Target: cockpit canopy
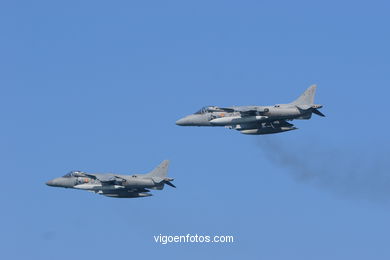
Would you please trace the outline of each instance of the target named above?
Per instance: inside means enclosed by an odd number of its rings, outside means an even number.
[[[194,114],[204,114],[210,112],[212,112],[220,110],[218,107],[212,106],[207,106],[203,107]]]
[[[72,171],[63,176],[64,178],[77,177],[84,176],[83,172],[81,171]]]

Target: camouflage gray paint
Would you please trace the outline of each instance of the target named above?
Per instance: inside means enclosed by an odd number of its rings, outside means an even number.
[[[50,186],[57,187],[70,188],[90,191],[96,193],[110,197],[123,198],[131,198],[153,196],[149,193],[149,189],[158,190],[162,190],[165,184],[175,187],[171,182],[173,179],[167,177],[169,161],[165,160],[150,173],[144,174],[123,175],[110,173],[106,174],[89,173],[78,171],[73,171],[61,177],[48,181],[46,184]]]
[[[323,105],[314,104],[314,98],[316,90],[316,85],[312,85],[296,100],[288,104],[279,104],[271,106],[247,106],[221,107],[211,106],[205,107],[195,113],[179,119],[176,124],[180,126],[223,126],[227,128],[237,130],[244,134],[260,135],[278,133],[298,129],[293,125],[287,122],[296,119],[310,119],[313,113],[321,116],[325,116],[318,110]]]

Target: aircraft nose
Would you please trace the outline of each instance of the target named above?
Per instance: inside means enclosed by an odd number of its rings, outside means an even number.
[[[69,185],[67,184],[69,184],[67,180],[63,178],[56,178],[51,180],[50,180],[46,182],[46,185],[54,187],[65,187]]]
[[[185,118],[182,118],[176,121],[176,125],[183,126],[187,125],[188,124],[188,120],[187,117],[183,117]]]
[[[197,125],[199,120],[198,116],[192,115],[188,115],[176,121],[176,125],[183,126],[192,126]]]
[[[50,180],[46,182],[46,185],[50,186],[54,186],[55,185],[53,180]]]
[[[210,126],[210,123],[208,119],[205,115],[188,115],[176,121],[176,124],[180,126]]]
[[[54,187],[59,187],[70,188],[75,187],[73,186],[77,184],[77,179],[75,178],[69,178],[59,177],[61,178],[56,178],[48,181],[47,180],[46,185]]]

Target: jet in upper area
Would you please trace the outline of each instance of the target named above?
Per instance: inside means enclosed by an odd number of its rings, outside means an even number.
[[[51,180],[46,183],[47,185],[55,187],[71,188],[76,189],[85,190],[110,197],[119,198],[132,198],[152,196],[149,189],[158,190],[162,190],[165,184],[175,188],[177,187],[170,182],[174,180],[167,177],[167,173],[169,164],[169,161],[165,160],[150,173],[144,174],[123,175],[110,173],[105,174],[95,173],[89,173],[78,171],[73,171],[67,174],[62,177]]]
[[[297,129],[293,124],[286,122],[298,119],[310,119],[313,113],[322,117],[326,116],[318,110],[323,105],[314,104],[314,98],[316,90],[316,85],[312,85],[296,100],[288,104],[279,104],[271,106],[244,106],[222,107],[210,106],[204,107],[195,113],[187,116],[176,121],[176,124],[180,126],[223,126],[227,128],[237,130],[244,134],[254,135],[273,134]]]

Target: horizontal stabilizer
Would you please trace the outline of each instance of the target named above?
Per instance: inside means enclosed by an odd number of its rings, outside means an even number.
[[[169,178],[153,177],[152,176],[152,181],[153,179],[154,183],[158,184],[162,183],[160,184],[166,184],[172,187],[176,188],[176,186],[170,182],[174,180],[175,179]]]
[[[176,188],[176,186],[172,183],[169,181],[165,181],[164,183],[174,188]]]
[[[325,115],[317,109],[316,108],[312,110],[313,113],[322,117],[325,117]]]

